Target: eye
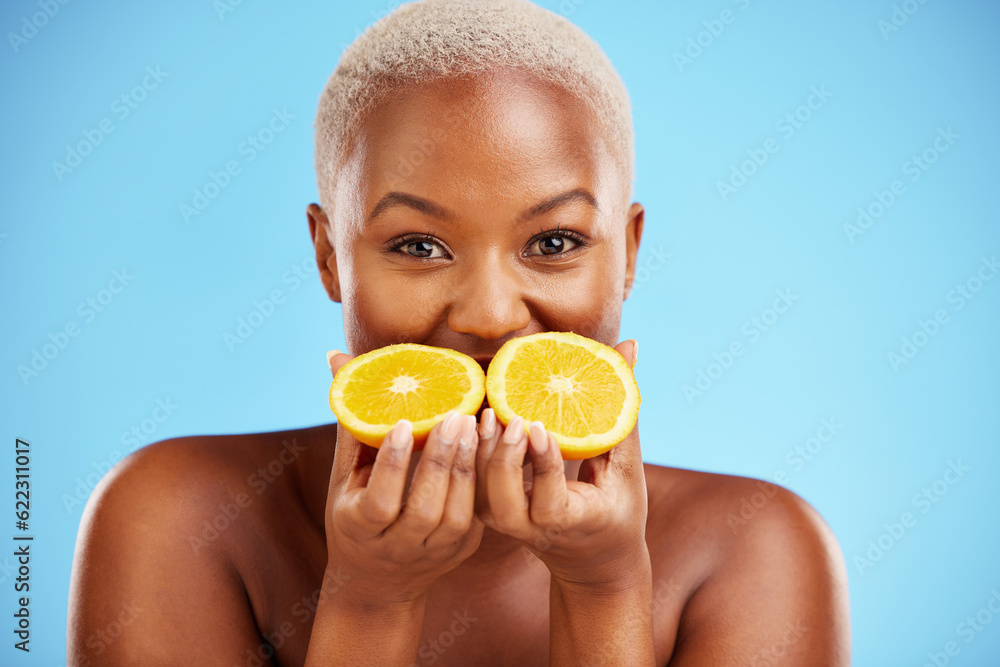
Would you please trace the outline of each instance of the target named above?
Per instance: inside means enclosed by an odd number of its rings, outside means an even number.
[[[387,251],[396,252],[420,259],[447,258],[447,255],[438,241],[429,234],[406,234],[391,241],[387,245]]]
[[[402,248],[405,253],[420,258],[430,258],[435,257],[434,252],[435,248],[439,248],[436,244],[425,240],[407,242]],[[437,257],[444,257],[443,252],[441,252]]]
[[[529,241],[529,250],[528,255],[538,255],[547,256],[568,254],[574,250],[587,245],[584,235],[571,230],[559,229],[542,232]]]

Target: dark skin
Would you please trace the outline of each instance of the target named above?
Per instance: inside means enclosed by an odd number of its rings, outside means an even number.
[[[485,404],[477,417],[456,418],[451,438],[440,423],[418,453],[401,426],[402,446],[366,447],[336,424],[272,433],[171,439],[142,449],[110,472],[96,489],[82,520],[70,592],[69,665],[112,665],[232,664],[641,665],[849,665],[848,601],[844,561],[831,531],[809,505],[785,489],[742,478],[643,464],[637,427],[612,451],[587,461],[562,462],[550,433],[497,424]],[[485,364],[506,340],[541,331],[574,331],[614,347],[634,364],[634,341],[617,341],[622,305],[631,288],[643,225],[644,207],[631,203],[607,143],[585,104],[559,89],[513,71],[401,89],[367,116],[339,179],[332,212],[310,204],[307,214],[323,286],[343,308],[347,346],[355,354],[402,341],[456,348]],[[762,505],[749,520],[733,521],[750,498]],[[330,362],[334,373],[352,356],[338,353]],[[538,204],[575,190],[560,202],[540,209]],[[378,207],[390,191],[408,195]]]

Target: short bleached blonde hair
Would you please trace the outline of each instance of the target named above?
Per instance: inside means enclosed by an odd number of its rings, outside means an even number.
[[[487,71],[500,67],[518,68],[559,85],[591,107],[618,165],[628,202],[631,198],[634,175],[633,130],[629,97],[623,82],[599,45],[568,19],[526,0],[421,0],[404,4],[369,27],[343,53],[320,98],[315,124],[315,162],[321,206],[332,215],[339,173],[364,116],[396,88],[410,84]]]

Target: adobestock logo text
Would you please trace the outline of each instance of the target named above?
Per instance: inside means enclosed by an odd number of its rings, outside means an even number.
[[[75,143],[66,145],[63,161],[53,161],[52,168],[57,181],[61,183],[66,176],[82,165],[85,158],[93,153],[96,148],[117,128],[111,117],[104,117],[92,128],[84,128],[81,132],[83,138]],[[169,76],[169,72],[165,72],[158,66],[146,66],[145,74],[139,83],[131,89],[115,97],[110,106],[111,113],[120,121],[126,120],[137,107],[148,98],[149,93],[158,88],[165,78]]]
[[[47,335],[48,342],[42,344],[40,348],[31,348],[29,363],[17,365],[17,371],[23,383],[26,387],[32,379],[39,376],[68,346],[72,339],[78,336],[82,330],[80,325],[76,319],[71,319],[60,329]],[[129,274],[124,266],[122,269],[112,271],[112,277],[108,282],[106,287],[100,290],[93,296],[86,298],[77,305],[76,313],[85,325],[94,321],[99,313],[103,312],[126,287],[134,280],[134,276]]]

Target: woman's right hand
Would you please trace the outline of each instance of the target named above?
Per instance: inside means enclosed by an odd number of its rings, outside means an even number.
[[[325,518],[329,568],[347,579],[337,593],[362,606],[412,602],[424,596],[433,582],[477,551],[485,526],[474,514],[478,436],[475,417],[451,412],[445,420],[433,426],[407,491],[406,484],[413,448],[410,421],[400,420],[377,450],[361,443],[338,424],[336,448],[328,492]],[[329,358],[332,375],[353,357],[341,352]]]

